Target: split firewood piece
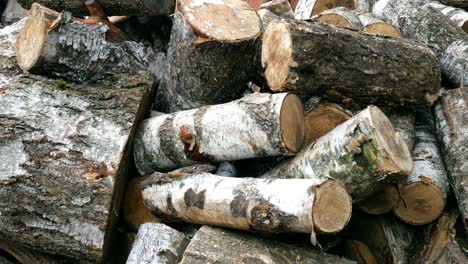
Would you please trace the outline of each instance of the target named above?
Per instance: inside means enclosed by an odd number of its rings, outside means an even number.
[[[354,0],[354,11],[358,14],[372,13],[375,3],[379,0]]]
[[[361,30],[363,26],[361,22],[355,13],[348,9],[343,7],[338,7],[326,10],[320,13],[316,18],[318,20],[334,26],[352,29],[357,30]]]
[[[132,1],[128,0],[119,1],[109,0],[99,0],[99,2],[103,7],[107,15],[114,16],[128,15],[143,16],[147,15],[151,16],[168,14],[172,14],[174,11],[175,0],[136,0]],[[69,11],[77,16],[85,16],[89,15],[88,10],[84,0],[77,0],[60,1],[52,0],[17,0],[25,9],[30,9],[34,3],[36,3],[58,11]],[[94,0],[89,0],[85,2],[93,1]]]
[[[180,0],[178,4],[179,11],[173,17],[173,24],[170,42],[155,102],[156,111],[171,112],[196,108],[202,106],[228,102],[241,97],[246,83],[252,80],[254,69],[255,41],[261,33],[261,22],[256,12],[249,7],[247,3],[241,0],[222,0],[214,1]]]
[[[106,40],[107,25],[101,24],[90,26],[79,21],[72,19],[68,13],[59,14],[33,3],[28,20],[18,36],[16,47],[17,63],[22,69],[35,74],[42,74],[78,82],[99,80],[110,74],[131,73],[147,70],[152,59],[155,55],[153,51],[140,43],[129,41],[118,43],[111,43]]]
[[[457,88],[459,89],[448,90],[444,91],[442,98],[435,108],[436,125],[439,141],[441,144],[441,151],[443,155],[451,186],[457,200],[458,204],[465,228],[468,228],[468,146],[468,88]]]
[[[467,34],[468,32],[468,12],[463,9],[449,6],[442,4],[436,1],[432,1],[426,4],[426,5],[432,8],[437,10],[447,17],[454,23],[458,26],[462,28]]]
[[[304,135],[304,115],[301,101],[296,95],[288,93],[275,94],[253,93],[233,102],[174,113],[151,118],[144,122],[139,129],[135,138],[134,148],[135,160],[138,169],[141,174],[146,174],[162,170],[167,170],[200,162],[211,162],[280,155],[293,155],[302,147]]]
[[[309,95],[319,95],[338,94],[350,98],[363,105],[379,103],[385,106],[396,107],[429,108],[439,96],[440,82],[440,69],[438,61],[431,50],[420,44],[407,40],[363,34],[352,30],[334,27],[315,21],[302,21],[282,20],[269,23],[262,37],[262,64],[269,87],[275,92],[288,91]]]
[[[387,185],[383,190],[376,193],[371,196],[363,201],[357,204],[358,208],[365,212],[365,213],[373,215],[377,215],[387,213],[393,210],[395,206],[397,206],[400,200],[400,195],[396,186],[394,185]]]
[[[157,263],[163,263],[174,264],[178,262],[189,242],[189,239],[182,233],[174,229],[163,224],[155,223],[147,223],[141,225],[127,260],[126,264]]]
[[[347,240],[344,245],[345,251],[345,256],[349,259],[356,261],[359,264],[377,264],[375,258],[367,245],[357,240]]]
[[[445,5],[461,8],[466,9],[468,8],[468,0],[441,0],[438,2],[440,2]]]
[[[336,233],[343,229],[349,221],[352,205],[351,198],[346,189],[340,182],[332,179],[311,180],[305,179],[268,179],[224,177],[208,173],[200,173],[181,175],[154,173],[145,181],[141,183],[143,196],[146,206],[164,221],[182,221],[192,223],[227,227],[237,229],[269,233],[285,233],[292,232],[314,234],[314,232],[325,233]]]
[[[430,112],[418,113],[416,121],[416,144],[412,153],[414,166],[412,174],[399,186],[399,190],[401,197],[399,204],[394,209],[395,215],[403,221],[409,224],[420,225],[430,223],[439,217],[445,207],[446,196],[449,190],[449,185],[442,158],[439,151],[436,138],[434,120]]]
[[[387,185],[409,175],[412,169],[412,161],[410,153],[403,139],[396,133],[387,117],[376,106],[371,106],[362,111],[327,134],[319,138],[312,144],[306,147],[293,158],[279,165],[271,171],[263,175],[263,177],[274,178],[302,178],[317,179],[332,177],[344,183],[353,197],[353,202],[358,202],[381,190]]]
[[[212,263],[235,264],[243,263],[246,264],[276,264],[297,263],[310,264],[323,263],[350,264],[355,262],[317,251],[305,246],[284,243],[261,238],[252,235],[237,231],[207,226],[203,226],[196,234],[189,244],[182,257],[181,264],[201,264]]]
[[[274,14],[280,17],[287,19],[294,19],[294,13],[288,0],[272,0],[261,5],[261,9],[266,9],[270,11]]]
[[[62,263],[63,257],[62,259],[37,251],[30,249],[20,245],[10,244],[5,241],[0,241],[0,250],[5,252],[14,257],[19,263],[26,264],[57,264]],[[17,262],[2,262],[2,257],[0,254],[0,264],[12,264]]]
[[[345,7],[349,9],[354,9],[354,0],[298,0],[295,9],[295,19],[308,19],[315,15],[317,15],[326,10],[331,9],[337,7]]]
[[[401,38],[401,34],[400,30],[396,27],[389,23],[387,23],[371,14],[372,13],[366,13],[358,16],[358,17],[361,22],[363,27],[362,30],[364,32],[379,35]]]
[[[374,11],[374,15],[387,21],[398,27],[401,31],[403,37],[419,41],[430,47],[437,55],[440,62],[442,75],[456,87],[460,86],[460,82],[464,80],[464,85],[468,85],[468,70],[464,72],[464,68],[468,63],[468,36],[461,28],[456,25],[441,13],[420,0],[394,0],[390,1],[382,0],[375,5]]]

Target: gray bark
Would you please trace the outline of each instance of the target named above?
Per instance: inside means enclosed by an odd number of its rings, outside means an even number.
[[[374,7],[375,3],[379,0],[354,0],[354,4],[355,8],[354,9],[357,14],[373,13],[372,12],[372,11]]]
[[[197,233],[187,248],[180,263],[185,264],[195,264],[218,263],[228,264],[249,263],[263,264],[278,263],[292,263],[315,264],[329,263],[344,264],[356,263],[336,256],[330,255],[314,250],[309,247],[305,247],[297,245],[291,245],[260,238],[256,236],[230,230],[206,226],[203,226]]]
[[[150,16],[166,14],[172,14],[175,9],[175,0],[132,0],[134,1],[127,0],[99,0],[99,3],[103,6],[104,10],[108,16],[115,15],[135,15],[139,16],[150,15]],[[69,11],[78,16],[84,16],[89,15],[88,10],[82,0],[69,0],[65,1],[49,0],[17,0],[23,7],[29,10],[33,3],[37,3],[57,11]]]
[[[294,19],[294,14],[290,4],[288,0],[274,0],[265,3],[261,5],[261,9],[265,9],[270,11],[274,14],[280,17],[288,19]]]
[[[391,122],[396,132],[398,132],[403,139],[406,143],[410,151],[412,150],[415,144],[415,113],[410,111],[396,110],[385,109],[384,112],[387,116]]]
[[[187,246],[189,241],[184,234],[174,229],[163,224],[153,223],[141,225],[126,263],[129,264],[176,264]]]
[[[453,7],[444,5],[436,1],[428,1],[427,6],[433,8],[437,10],[446,16],[456,25],[460,27],[466,32],[468,33],[468,12],[463,9]]]

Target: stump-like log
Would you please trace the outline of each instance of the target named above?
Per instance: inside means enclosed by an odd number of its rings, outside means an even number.
[[[362,31],[368,33],[379,35],[401,38],[401,34],[400,30],[396,27],[389,23],[387,23],[382,20],[378,18],[377,18],[370,13],[366,13],[364,14],[360,14],[358,17],[362,24]]]
[[[148,15],[153,16],[157,15],[170,14],[174,12],[175,0],[121,0],[117,1],[113,0],[98,0],[103,7],[107,15],[114,15],[118,16],[123,15],[130,15],[143,16]],[[84,16],[89,15],[88,10],[83,0],[69,0],[65,1],[47,0],[17,0],[25,9],[30,9],[34,2],[58,11],[69,11],[78,16]]]
[[[301,148],[304,136],[304,115],[301,101],[296,95],[288,93],[273,94],[253,93],[233,102],[174,113],[151,118],[142,124],[135,138],[135,161],[140,174],[147,174],[155,171],[166,170],[201,162],[232,160],[279,155],[293,155]]]
[[[456,197],[465,228],[468,228],[468,147],[468,88],[461,88],[457,89],[444,91],[441,101],[436,105],[435,109],[436,125],[439,141],[441,144],[441,149],[452,189]]]
[[[440,2],[436,1],[432,1],[426,4],[429,7],[437,10],[446,16],[454,23],[458,26],[462,28],[464,32],[468,33],[468,12],[463,9],[453,7],[442,4]]]
[[[33,4],[28,19],[17,38],[17,63],[24,70],[32,73],[61,78],[78,82],[99,80],[111,74],[134,73],[141,71],[146,71],[155,55],[151,48],[147,48],[143,44],[131,41],[126,41],[119,43],[113,43],[105,40],[109,27],[102,23],[95,25],[89,25],[71,18],[68,13],[61,14],[43,7],[37,4]]]
[[[381,0],[376,5],[374,9],[374,14],[378,17],[400,28],[403,37],[413,39],[421,42],[425,44],[435,51],[440,62],[442,74],[448,80],[455,86],[459,86],[461,81],[464,80],[464,85],[468,85],[468,70],[463,70],[468,63],[468,35],[459,27],[452,22],[443,14],[427,5],[425,1],[419,0]]]
[[[292,159],[285,162],[264,175],[264,177],[275,178],[305,178],[316,179],[332,177],[344,183],[353,197],[353,202],[360,201],[383,189],[386,185],[410,174],[412,169],[412,161],[410,153],[403,139],[396,133],[387,117],[376,107],[367,108],[319,139],[314,143],[306,147]]]
[[[394,209],[395,215],[403,221],[410,224],[417,225],[426,224],[433,221],[439,217],[445,207],[446,196],[449,191],[449,185],[442,158],[439,151],[436,137],[434,120],[431,112],[418,113],[416,120],[416,143],[412,153],[414,167],[411,175],[399,186],[399,190],[401,197],[399,204]]]
[[[189,239],[182,233],[174,229],[163,224],[153,223],[148,223],[140,226],[138,233],[133,244],[132,249],[128,257],[126,264],[140,264],[144,263],[153,264],[165,263],[170,264],[174,264],[178,262],[189,242]]]
[[[352,29],[357,30],[361,30],[363,26],[360,20],[356,14],[350,10],[346,8],[342,7],[336,7],[338,8],[329,9],[322,12],[315,18],[318,20],[334,26]]]
[[[345,250],[345,256],[349,259],[353,260],[360,264],[377,264],[375,258],[367,245],[366,245],[360,241],[356,240],[349,240],[344,243]]]
[[[261,22],[256,12],[249,7],[247,3],[239,0],[201,1],[179,0],[179,11],[173,17],[173,26],[168,50],[155,103],[155,109],[164,112],[172,112],[196,108],[202,106],[228,102],[241,97],[244,90],[244,85],[252,79],[254,66],[253,59],[256,51],[255,46],[255,39],[261,34]]]
[[[350,264],[354,262],[335,256],[323,253],[304,246],[283,243],[264,239],[236,231],[207,226],[203,226],[191,241],[184,253],[180,264],[201,264],[212,263],[235,264],[243,263],[247,264],[294,263],[312,264],[323,263]]]
[[[317,21],[299,21],[283,20],[270,22],[262,37],[262,64],[269,87],[274,91],[290,91],[303,94],[314,95],[340,94],[344,97],[351,98],[362,105],[375,104],[393,107],[429,108],[438,97],[440,86],[440,69],[437,59],[432,51],[420,44],[407,40],[364,34],[348,29],[336,28]]]
[[[376,215],[387,213],[393,210],[395,206],[397,206],[400,200],[400,195],[396,186],[394,185],[387,185],[383,190],[376,193],[363,201],[358,203],[356,206],[367,214]]]
[[[293,232],[310,234],[314,237],[314,232],[327,233],[336,233],[343,229],[348,222],[351,214],[351,198],[343,185],[337,181],[330,179],[315,180],[299,179],[286,179],[274,180],[251,178],[242,178],[224,177],[206,173],[199,173],[182,175],[153,173],[146,181],[141,183],[143,196],[146,205],[160,218],[167,221],[182,221],[192,223],[228,227],[237,229],[269,233],[284,233]]]
[[[270,11],[274,14],[280,17],[287,19],[294,19],[294,13],[288,0],[274,0],[265,3],[261,5],[261,9],[266,9]]]
[[[315,15],[317,15],[326,10],[331,9],[337,7],[345,7],[350,9],[354,9],[354,0],[298,0],[295,9],[295,19],[308,19]]]

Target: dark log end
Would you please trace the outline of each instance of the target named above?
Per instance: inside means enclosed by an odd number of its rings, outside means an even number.
[[[393,185],[389,185],[381,191],[361,202],[357,205],[360,209],[368,214],[376,215],[390,212],[396,206],[397,206],[400,200],[400,195],[397,188]]]
[[[292,153],[295,153],[300,150],[303,144],[304,138],[304,111],[302,103],[300,99],[296,95],[292,94],[288,94],[285,98],[282,105],[280,115],[280,125],[282,133],[282,138],[286,148]]]

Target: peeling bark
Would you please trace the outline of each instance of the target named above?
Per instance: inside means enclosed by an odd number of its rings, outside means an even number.
[[[406,143],[410,151],[413,150],[415,143],[415,113],[411,111],[405,111],[401,109],[400,110],[392,109],[384,109],[383,111],[387,116],[392,124],[396,132],[398,132],[403,139]]]
[[[342,7],[338,7],[326,10],[320,13],[316,18],[318,20],[334,26],[352,29],[357,30],[362,30],[363,26],[357,15],[350,10],[346,8]]]

